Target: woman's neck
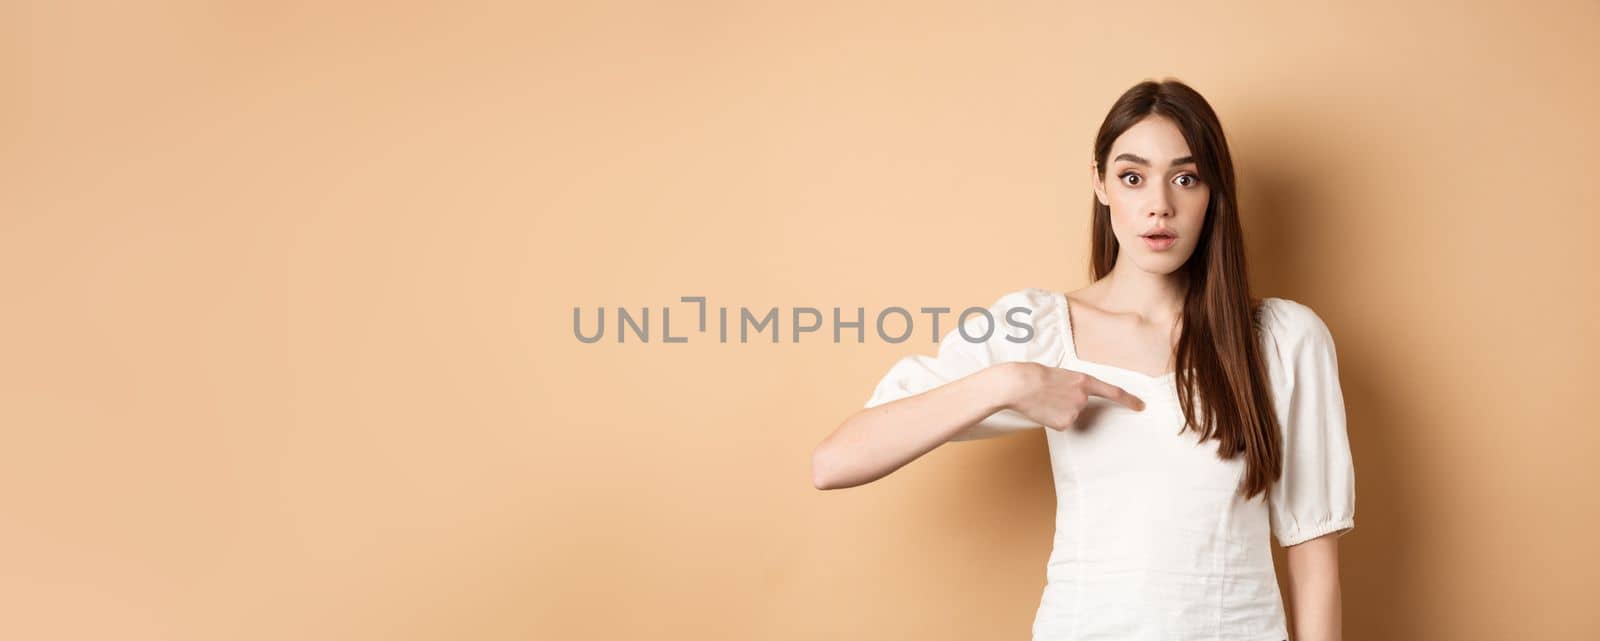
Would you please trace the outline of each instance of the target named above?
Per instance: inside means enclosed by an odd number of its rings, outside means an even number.
[[[1145,271],[1132,264],[1125,256],[1118,260],[1110,273],[1086,289],[1094,295],[1093,304],[1112,312],[1132,314],[1150,322],[1167,323],[1176,321],[1182,314],[1184,298],[1188,286],[1186,272],[1180,269],[1170,274],[1158,274]]]

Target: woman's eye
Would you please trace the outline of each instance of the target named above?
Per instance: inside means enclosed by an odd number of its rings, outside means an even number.
[[[1186,183],[1186,184],[1180,182],[1181,186],[1189,187],[1193,186],[1198,183],[1198,177],[1191,174],[1183,174],[1178,177],[1179,180],[1187,179],[1191,182]]]
[[[1142,179],[1137,173],[1127,172],[1120,176],[1125,183],[1135,187]]]

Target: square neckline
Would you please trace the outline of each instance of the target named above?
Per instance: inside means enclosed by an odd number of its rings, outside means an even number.
[[[1173,370],[1159,375],[1151,375],[1143,372],[1100,362],[1083,359],[1078,355],[1070,306],[1070,301],[1065,292],[1056,291],[1057,302],[1062,318],[1063,333],[1066,345],[1063,356],[1065,361],[1096,367],[1123,373],[1136,377],[1143,381],[1153,383],[1161,383],[1175,378],[1177,371]]]

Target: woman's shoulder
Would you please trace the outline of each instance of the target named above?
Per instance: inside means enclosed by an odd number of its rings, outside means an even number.
[[[1280,297],[1264,297],[1261,302],[1260,310],[1263,333],[1280,351],[1291,352],[1302,345],[1321,343],[1332,344],[1331,332],[1327,324],[1317,312],[1307,304],[1291,299]]]
[[[1006,360],[1027,360],[1057,365],[1065,348],[1065,330],[1062,294],[1055,290],[1034,286],[1025,286],[1008,290],[1001,294],[989,309],[994,322],[1005,331],[995,331],[995,338],[1004,337],[1003,343],[1007,344]]]

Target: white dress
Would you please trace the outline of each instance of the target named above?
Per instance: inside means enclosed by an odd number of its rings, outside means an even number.
[[[1283,298],[1264,298],[1262,343],[1282,436],[1284,473],[1268,494],[1245,502],[1236,492],[1245,468],[1244,458],[1218,459],[1216,439],[1202,445],[1192,429],[1179,434],[1183,419],[1173,373],[1158,377],[1077,358],[1064,294],[1030,287],[1003,295],[989,310],[995,324],[984,342],[970,342],[953,329],[942,338],[936,355],[905,355],[888,370],[865,406],[872,407],[917,394],[1001,362],[1030,361],[1084,372],[1130,391],[1147,403],[1140,413],[1094,395],[1072,430],[1046,429],[1015,412],[1003,409],[957,435],[954,440],[971,440],[1038,428],[1046,434],[1057,501],[1053,548],[1046,567],[1046,581],[1032,629],[1033,641],[1280,641],[1288,638],[1283,602],[1276,581],[1269,536],[1288,547],[1331,532],[1341,537],[1354,527],[1354,475],[1333,340],[1325,323],[1307,306]],[[982,338],[990,322],[977,314],[967,317],[967,336]],[[1013,343],[1027,334],[1019,325],[1032,325],[1032,337]],[[1020,306],[1030,310],[1013,314],[1008,325],[1006,313]]]

